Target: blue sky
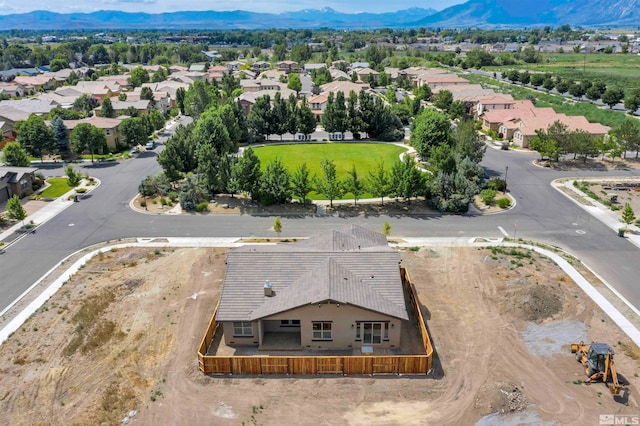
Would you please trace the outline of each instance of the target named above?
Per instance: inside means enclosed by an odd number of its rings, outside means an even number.
[[[371,12],[375,13],[405,9],[412,7],[432,8],[440,10],[452,5],[462,3],[467,0],[358,0],[354,1],[332,0],[253,0],[246,1],[232,0],[80,0],[66,2],[62,1],[24,0],[19,1],[11,0],[0,0],[0,14],[22,13],[34,10],[47,10],[61,13],[82,12],[90,12],[98,10],[120,10],[132,12],[146,12],[150,13],[169,12],[185,10],[235,10],[239,9],[260,12],[273,12],[294,11],[304,9],[318,9],[324,7],[330,7],[340,12]]]

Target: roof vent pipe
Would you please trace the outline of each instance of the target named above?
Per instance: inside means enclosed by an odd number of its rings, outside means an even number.
[[[272,297],[273,295],[272,284],[267,279],[264,285],[264,295],[267,297]]]

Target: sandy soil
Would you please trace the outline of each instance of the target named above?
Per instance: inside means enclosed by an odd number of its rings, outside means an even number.
[[[426,377],[207,377],[198,372],[196,351],[219,294],[224,271],[223,249],[119,250],[107,253],[88,264],[0,348],[0,425],[119,424],[132,409],[137,411],[130,424],[303,425],[360,425],[489,424],[577,424],[597,424],[599,414],[640,414],[636,397],[639,351],[552,263],[526,252],[517,254],[481,249],[424,249],[403,251],[403,264],[409,270],[421,298],[436,352],[433,373]],[[579,338],[605,341],[617,348],[617,370],[632,383],[616,400],[603,384],[581,385],[585,373],[569,350],[569,342]]]

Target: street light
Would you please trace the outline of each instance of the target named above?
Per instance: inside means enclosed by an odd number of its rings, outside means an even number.
[[[507,191],[507,178],[508,170],[508,166],[505,166],[505,176],[504,180],[505,186],[505,194]]]

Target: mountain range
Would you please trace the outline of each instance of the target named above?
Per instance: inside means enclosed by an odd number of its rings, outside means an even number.
[[[328,8],[274,14],[245,11],[187,11],[155,14],[114,11],[62,14],[46,11],[36,11],[20,14],[0,15],[0,30],[21,29],[54,30],[93,29],[163,29],[167,30],[208,29],[228,30],[234,29],[306,28],[362,29],[366,28],[453,27],[515,27],[569,24],[573,26],[604,27],[640,26],[640,0],[611,0],[607,2],[600,0],[470,0],[465,3],[449,7],[439,12],[433,9],[415,8],[386,13],[341,13]]]

